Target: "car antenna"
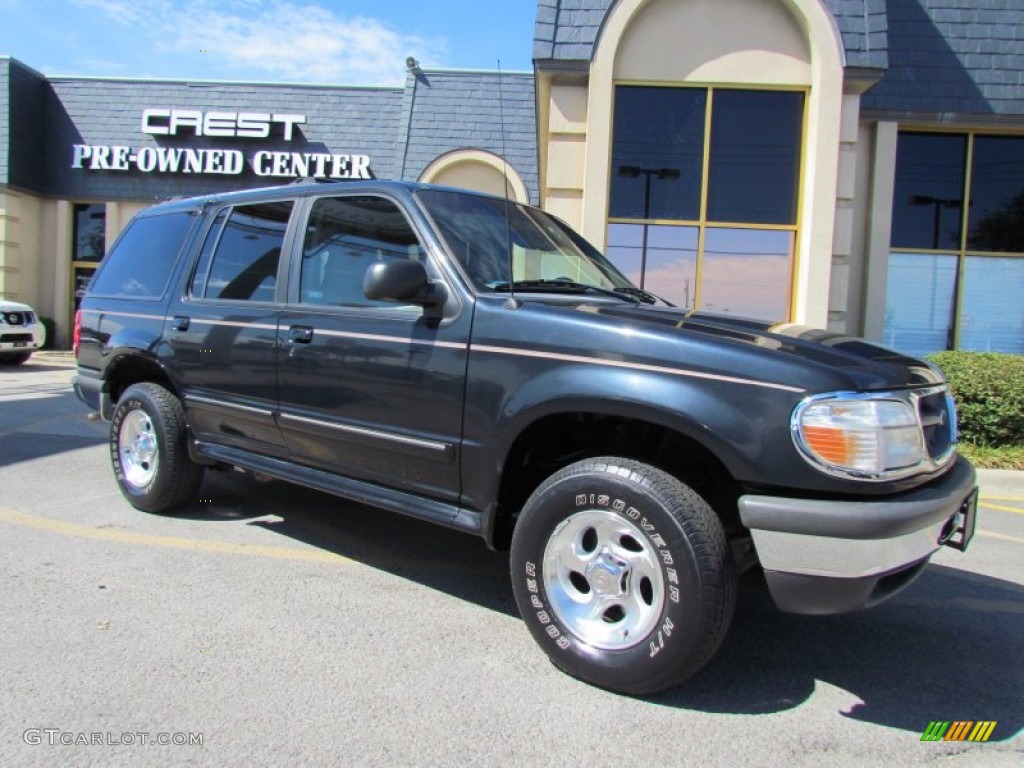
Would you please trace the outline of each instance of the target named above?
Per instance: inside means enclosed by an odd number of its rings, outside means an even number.
[[[503,170],[503,185],[505,212],[507,251],[509,278],[508,288],[509,292],[509,300],[505,305],[514,310],[518,306],[514,294],[514,261],[513,242],[510,218],[510,199],[508,173],[508,165],[506,145],[506,130],[503,101],[503,76],[500,57],[497,61],[498,74],[499,108]]]

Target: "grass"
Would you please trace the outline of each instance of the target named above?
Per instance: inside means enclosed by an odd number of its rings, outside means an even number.
[[[1010,446],[994,447],[963,442],[958,444],[959,452],[970,460],[977,468],[996,469],[1024,470],[1024,446]]]

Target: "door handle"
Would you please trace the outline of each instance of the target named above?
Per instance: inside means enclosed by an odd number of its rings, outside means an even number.
[[[190,318],[187,316],[174,316],[171,322],[172,331],[187,331],[190,325]]]
[[[308,326],[293,326],[289,328],[288,335],[289,342],[296,344],[306,344],[311,343],[313,339],[314,329]]]

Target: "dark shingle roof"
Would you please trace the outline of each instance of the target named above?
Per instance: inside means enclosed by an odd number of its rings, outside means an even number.
[[[1024,115],[1024,0],[888,0],[889,32],[889,69],[881,82],[866,94],[863,105],[866,109],[928,113]]]
[[[433,72],[427,71],[406,87],[401,131],[407,131],[407,136],[398,136],[399,147],[408,140],[399,178],[416,179],[431,162],[447,152],[458,149],[480,149],[501,156],[505,153],[508,161],[521,175],[533,201],[538,201],[536,124],[536,112],[533,74],[507,73],[500,76],[494,72]]]

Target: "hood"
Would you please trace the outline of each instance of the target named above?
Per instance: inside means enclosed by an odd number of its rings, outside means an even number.
[[[810,390],[841,387],[861,391],[918,387],[945,383],[941,372],[933,365],[860,338],[800,325],[769,322],[701,312],[687,312],[672,308],[590,301],[572,304],[575,311],[603,318],[609,323],[640,333],[647,332],[663,338],[666,334],[679,339],[682,359],[689,363],[709,362],[710,367],[745,369],[776,381],[790,379]],[[640,353],[642,344],[632,348]]]
[[[25,312],[35,312],[29,305],[5,299],[0,299],[0,312],[10,311]]]

